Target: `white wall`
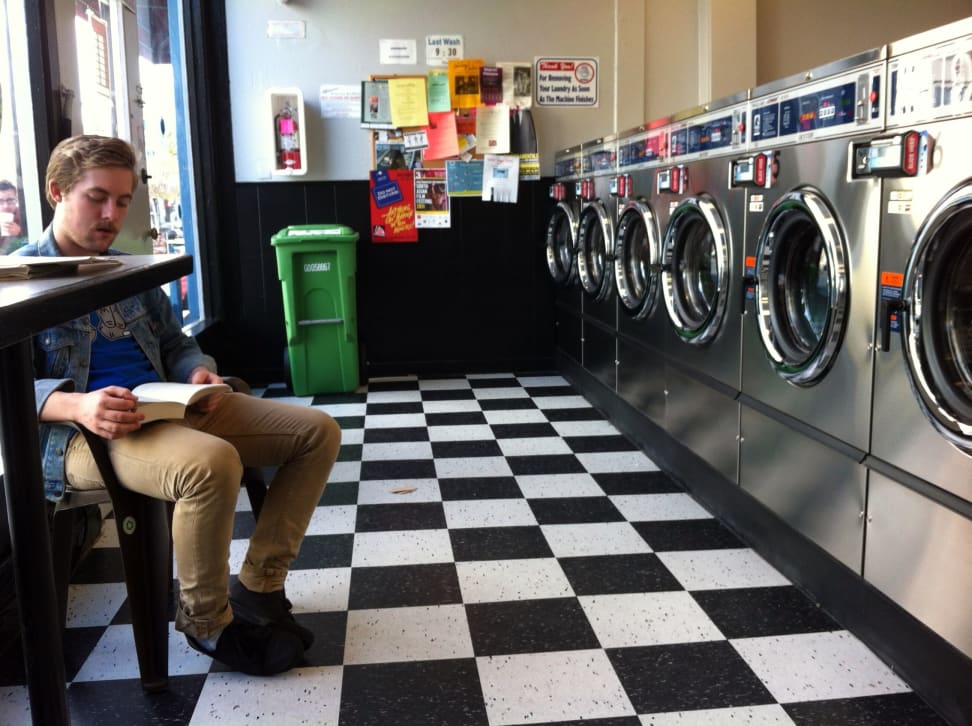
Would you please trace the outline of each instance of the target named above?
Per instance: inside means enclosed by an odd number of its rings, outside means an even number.
[[[466,58],[482,58],[485,62],[532,61],[538,56],[591,56],[599,58],[599,103],[597,108],[533,108],[540,147],[543,174],[551,174],[554,150],[617,131],[615,83],[631,98],[624,105],[628,127],[637,124],[644,104],[643,47],[644,0],[496,0],[486,3],[445,0],[292,0],[287,5],[272,1],[228,0],[226,4],[232,122],[237,180],[246,181],[269,180],[272,161],[267,89],[276,86],[298,86],[304,95],[309,154],[307,180],[365,179],[371,164],[370,137],[357,120],[320,118],[319,91],[321,84],[356,84],[374,74],[425,74],[425,35],[462,34]],[[415,39],[418,50],[417,65],[379,65],[378,40],[383,38]],[[305,40],[276,40],[265,37],[267,20],[300,20],[306,22]],[[619,49],[618,65],[626,70],[620,77],[615,74],[615,47]]]

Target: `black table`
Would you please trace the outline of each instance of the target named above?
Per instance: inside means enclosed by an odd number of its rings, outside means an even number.
[[[68,724],[65,688],[65,674],[39,451],[39,439],[33,383],[31,336],[45,328],[86,314],[98,308],[187,275],[192,271],[192,258],[187,255],[134,255],[120,257],[122,265],[95,269],[81,268],[76,275],[15,281],[0,281],[0,442],[4,465],[4,485],[11,536],[12,557],[18,596],[26,674],[32,717],[34,724]]]

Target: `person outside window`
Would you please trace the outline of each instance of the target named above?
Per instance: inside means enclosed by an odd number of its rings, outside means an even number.
[[[5,179],[0,181],[0,254],[7,255],[26,244],[26,236],[23,232],[20,209],[18,189],[11,181]]]
[[[159,379],[195,383],[221,382],[214,359],[204,354],[194,339],[184,334],[163,291],[156,288],[39,333],[34,339],[35,385],[46,493],[52,500],[64,495],[65,484],[79,490],[104,486],[83,437],[57,421],[76,421],[108,440],[110,456],[122,487],[175,503],[172,534],[180,588],[175,624],[192,646],[238,671],[265,676],[287,670],[299,663],[315,636],[295,620],[283,585],[337,456],[342,431],[326,412],[238,393],[214,394],[192,407],[183,419],[142,424],[131,389],[140,383]],[[134,149],[121,139],[87,135],[65,139],[52,151],[44,187],[55,216],[41,237],[14,254],[42,256],[120,254],[110,248],[124,222],[137,180]],[[229,555],[243,466],[277,466],[236,582],[230,588]]]

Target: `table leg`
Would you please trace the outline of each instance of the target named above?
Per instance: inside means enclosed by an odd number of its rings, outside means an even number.
[[[52,566],[51,551],[39,453],[39,435],[36,417],[30,339],[0,349],[0,436],[4,465],[4,486],[10,530],[15,581],[17,590],[23,649],[32,718],[35,724],[68,724],[69,720],[66,702],[64,661]]]

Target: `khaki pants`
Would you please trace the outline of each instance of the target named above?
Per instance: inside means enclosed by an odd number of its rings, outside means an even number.
[[[139,493],[175,502],[172,535],[180,585],[180,606],[176,616],[176,628],[198,638],[211,638],[233,619],[228,602],[229,552],[243,466],[279,466],[268,491],[239,576],[245,587],[261,593],[281,589],[337,456],[342,432],[336,423],[326,412],[237,393],[226,394],[216,410],[203,414],[190,411],[185,420],[150,423],[132,434],[108,442],[111,460],[121,484]],[[76,434],[71,440],[66,458],[67,481],[77,490],[104,487],[84,438]]]

